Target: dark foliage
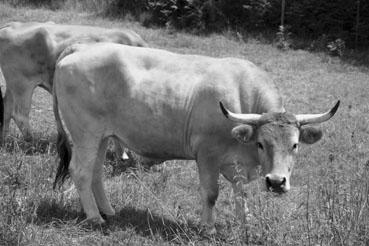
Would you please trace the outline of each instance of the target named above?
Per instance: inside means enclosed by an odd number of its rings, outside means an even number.
[[[145,25],[162,25],[171,26],[176,28],[206,32],[211,31],[218,31],[228,27],[238,30],[252,31],[269,30],[277,30],[280,24],[281,8],[281,0],[209,0],[205,1],[197,0],[137,0],[131,2],[140,2],[137,4],[132,4],[132,13],[138,17],[144,14],[145,18],[142,19]],[[325,1],[317,0],[286,0],[285,24],[289,25],[289,30],[293,36],[313,40],[325,38],[324,46],[339,39],[344,41],[348,47],[366,47],[369,43],[369,2],[361,0],[350,1],[344,0],[329,0]],[[125,11],[130,10],[130,6],[125,6]],[[130,1],[116,0],[114,2],[128,2]],[[138,12],[136,6],[140,6]]]
[[[125,16],[129,14],[141,21],[146,26],[165,26],[197,32],[208,32],[219,31],[229,28],[239,31],[265,32],[269,30],[276,32],[281,24],[281,0],[110,0],[104,13],[110,16]],[[293,37],[310,40],[316,40],[313,48],[326,48],[329,43],[334,51],[342,40],[348,48],[366,48],[369,43],[369,0],[324,0],[286,0],[285,13],[285,24]],[[38,7],[49,7],[53,9],[61,8],[66,0],[7,0],[14,5],[28,5]]]

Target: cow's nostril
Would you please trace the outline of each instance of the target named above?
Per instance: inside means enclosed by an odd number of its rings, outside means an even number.
[[[285,185],[286,184],[286,180],[285,176],[282,180],[281,186]]]

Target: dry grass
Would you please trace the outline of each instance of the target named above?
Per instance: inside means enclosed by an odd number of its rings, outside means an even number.
[[[335,58],[320,54],[313,54],[303,51],[292,51],[282,52],[270,45],[265,45],[252,38],[246,42],[238,40],[228,33],[203,37],[171,32],[164,29],[146,29],[133,22],[105,20],[86,13],[65,12],[40,9],[14,8],[0,3],[0,24],[13,20],[29,21],[33,20],[42,21],[51,20],[59,23],[90,24],[108,27],[124,27],[134,29],[154,47],[159,47],[182,53],[194,53],[215,56],[230,56],[248,59],[267,70],[274,78],[284,97],[288,110],[298,113],[322,111],[332,106],[336,99],[342,99],[342,105],[334,119],[322,125],[324,137],[320,142],[312,146],[303,146],[292,179],[292,189],[289,194],[278,196],[264,192],[257,181],[247,186],[248,203],[251,214],[246,225],[241,225],[235,220],[230,185],[221,178],[221,192],[217,204],[217,225],[219,232],[215,238],[204,238],[200,236],[198,227],[200,211],[197,170],[193,161],[172,161],[160,166],[159,170],[145,172],[141,170],[121,173],[111,173],[111,166],[106,165],[106,186],[117,214],[108,225],[101,228],[90,228],[77,224],[83,219],[77,195],[71,192],[52,191],[52,181],[55,174],[55,151],[54,147],[55,129],[51,106],[51,97],[40,89],[36,91],[31,117],[33,127],[38,136],[34,143],[28,144],[15,137],[19,133],[12,127],[12,137],[8,140],[6,148],[0,149],[0,245],[168,245],[172,244],[195,245],[246,245],[369,245],[369,149],[369,73],[367,69],[348,65]]]

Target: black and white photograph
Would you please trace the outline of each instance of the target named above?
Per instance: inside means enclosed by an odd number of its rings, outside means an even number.
[[[46,246],[171,245],[352,246],[369,246],[369,0],[30,0],[0,0],[0,246]]]

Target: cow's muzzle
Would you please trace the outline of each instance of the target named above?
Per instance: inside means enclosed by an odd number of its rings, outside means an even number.
[[[287,181],[286,177],[280,176],[279,175],[268,174],[265,178],[267,190],[270,191],[278,193],[284,193],[288,191]]]

